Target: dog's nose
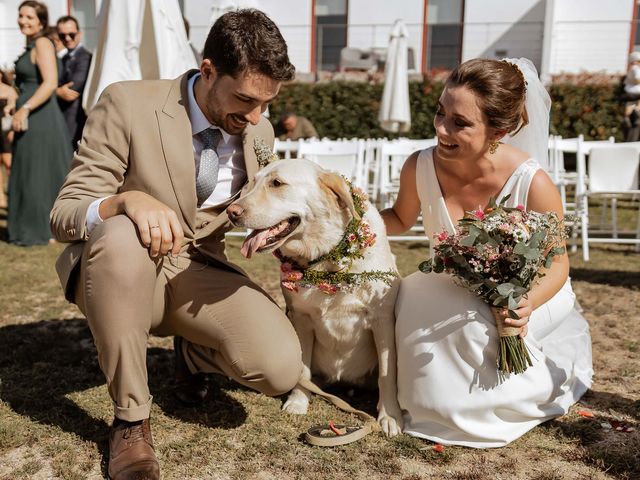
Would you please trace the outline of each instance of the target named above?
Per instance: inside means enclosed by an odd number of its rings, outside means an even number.
[[[239,204],[235,203],[233,203],[226,209],[229,219],[233,222],[237,221],[242,215],[244,211],[244,210]]]

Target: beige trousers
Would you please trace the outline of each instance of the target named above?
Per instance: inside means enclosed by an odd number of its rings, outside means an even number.
[[[106,377],[109,392],[114,403],[115,416],[126,421],[136,421],[149,417],[152,398],[147,383],[146,352],[149,333],[184,336],[184,355],[190,371],[222,374],[246,386],[271,396],[282,394],[292,389],[298,381],[302,369],[300,345],[295,332],[287,317],[269,296],[248,278],[221,265],[209,265],[201,257],[193,258],[186,253],[176,258],[151,259],[146,248],[140,243],[135,226],[128,217],[120,214],[95,227],[84,249],[76,291],[76,302],[87,318],[97,348],[100,367]]]

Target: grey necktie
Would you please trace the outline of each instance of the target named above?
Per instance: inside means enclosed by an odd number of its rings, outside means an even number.
[[[203,144],[203,147],[200,158],[200,164],[196,179],[196,188],[198,207],[209,197],[214,190],[218,180],[219,160],[216,149],[219,142],[222,137],[222,132],[218,129],[208,128],[198,134]]]

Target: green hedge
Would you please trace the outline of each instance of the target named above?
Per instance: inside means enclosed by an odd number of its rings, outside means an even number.
[[[400,136],[383,131],[379,126],[377,118],[384,85],[359,82],[336,82],[310,84],[294,83],[283,86],[277,99],[270,107],[271,120],[276,123],[284,109],[290,108],[311,120],[321,137],[335,138],[394,138]],[[618,101],[620,87],[614,84],[594,85],[577,85],[569,83],[558,83],[550,86],[550,94],[553,101],[550,130],[554,134],[572,138],[582,133],[587,140],[596,139],[605,139],[613,135],[617,141],[622,140],[623,105]],[[409,88],[411,104],[412,122],[411,132],[402,135],[411,138],[430,138],[434,136],[433,119],[437,102],[443,87],[442,82],[427,80],[423,82],[411,82]]]
[[[622,128],[624,116],[624,106],[619,99],[621,95],[621,86],[614,84],[588,85],[576,85],[568,83],[551,84],[549,91],[552,100],[551,125],[550,129],[552,133],[566,137],[575,137],[582,133],[586,140],[603,140],[613,136],[618,141],[623,141],[623,133]]]

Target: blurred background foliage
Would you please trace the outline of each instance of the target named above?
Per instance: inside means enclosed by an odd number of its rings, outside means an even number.
[[[337,81],[318,83],[292,83],[283,86],[277,100],[270,106],[270,119],[276,125],[283,111],[289,109],[311,120],[320,136],[332,139],[345,138],[396,138],[400,136],[412,138],[432,138],[434,134],[433,120],[438,99],[442,91],[443,82],[438,80],[425,80],[421,82],[411,82],[409,90],[411,104],[412,124],[410,132],[402,135],[385,132],[379,126],[377,119],[383,88],[383,84],[352,81]],[[624,106],[620,100],[621,86],[619,82],[592,76],[555,77],[548,88],[553,102],[552,106],[550,132],[568,138],[583,134],[586,140],[606,139],[612,135],[619,142],[624,138],[622,129]]]

